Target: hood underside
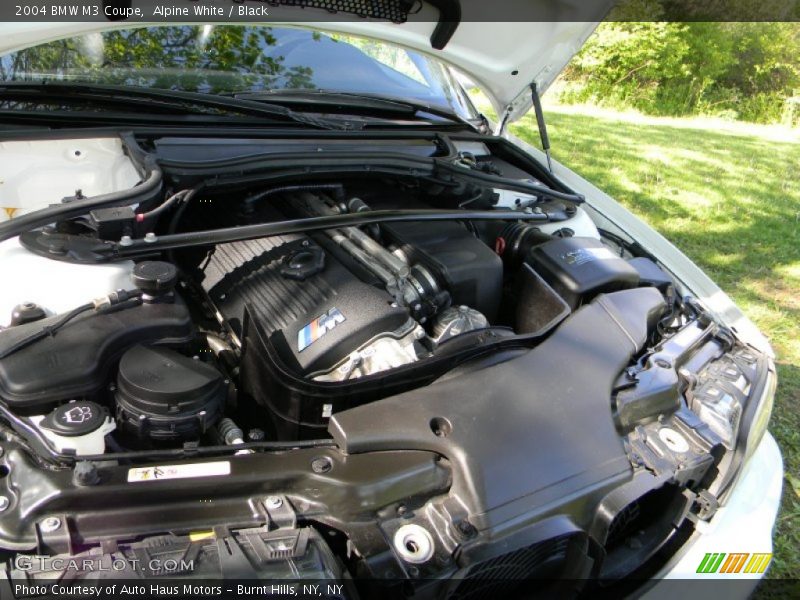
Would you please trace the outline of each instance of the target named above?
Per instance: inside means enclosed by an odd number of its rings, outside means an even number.
[[[496,1],[490,4],[498,10],[493,15],[519,15],[519,20],[512,22],[489,22],[478,20],[487,16],[478,10],[488,11],[485,4],[462,6],[459,24],[439,22],[446,15],[427,3],[417,13],[408,15],[407,22],[401,24],[371,19],[348,20],[353,15],[333,14],[320,10],[285,7],[270,8],[270,21],[264,25],[292,25],[373,38],[429,54],[453,66],[471,79],[487,93],[497,109],[509,112],[509,121],[524,115],[531,106],[530,85],[535,82],[540,92],[545,91],[591,34],[606,11],[606,6],[590,10],[569,0],[539,0],[523,2],[506,0],[499,5]],[[3,23],[0,44],[1,54],[67,37],[106,30],[144,26],[140,21],[51,22]],[[318,16],[325,21],[311,21]]]

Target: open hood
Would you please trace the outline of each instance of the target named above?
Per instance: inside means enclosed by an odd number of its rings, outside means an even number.
[[[576,53],[604,16],[611,2],[591,2],[591,9],[577,0],[498,0],[466,3],[453,13],[443,8],[457,3],[435,1],[423,4],[421,9],[401,24],[371,19],[345,20],[354,17],[307,9],[284,7],[270,8],[270,21],[264,25],[294,25],[369,37],[404,46],[433,56],[452,65],[471,79],[487,93],[498,111],[511,121],[524,115],[531,106],[530,85],[536,83],[540,93],[544,92]],[[0,54],[70,36],[111,29],[135,27],[146,23],[137,21],[37,23],[3,23],[0,27]],[[496,18],[507,15],[519,18],[514,22],[486,22],[485,18]],[[323,21],[310,21],[318,13]],[[441,11],[432,4],[443,5]]]

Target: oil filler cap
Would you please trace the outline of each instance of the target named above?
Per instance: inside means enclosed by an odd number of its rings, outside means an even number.
[[[303,281],[323,271],[325,267],[325,254],[321,247],[313,246],[306,246],[288,255],[284,258],[281,273],[285,278],[294,280]]]
[[[132,274],[132,281],[135,286],[147,294],[154,295],[159,295],[167,293],[173,290],[176,284],[178,275],[177,268],[172,263],[161,261],[144,261],[135,265]]]
[[[41,422],[39,426],[58,435],[66,437],[82,436],[93,432],[105,423],[108,413],[106,409],[91,401],[77,401],[60,406],[48,414]]]

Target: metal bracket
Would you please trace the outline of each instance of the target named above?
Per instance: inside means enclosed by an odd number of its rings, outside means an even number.
[[[38,522],[36,527],[39,544],[38,545],[40,554],[60,554],[67,553],[72,554],[74,550],[72,544],[69,522],[65,515],[61,514],[47,517]]]
[[[270,525],[279,528],[295,528],[297,523],[297,517],[295,512],[285,497],[280,495],[272,495],[266,497],[263,502],[270,520]]]

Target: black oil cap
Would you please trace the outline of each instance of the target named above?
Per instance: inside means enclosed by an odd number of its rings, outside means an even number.
[[[62,436],[71,437],[85,435],[97,430],[105,421],[108,414],[107,410],[101,406],[91,401],[77,401],[60,406],[47,415],[40,423],[40,427]]]
[[[138,263],[134,268],[132,275],[132,282],[137,288],[150,295],[159,295],[167,293],[173,290],[177,281],[178,274],[177,269],[173,264],[162,261],[146,261]]]
[[[321,247],[313,246],[308,246],[295,251],[284,258],[281,274],[286,278],[301,281],[319,273],[325,269],[325,254]]]

